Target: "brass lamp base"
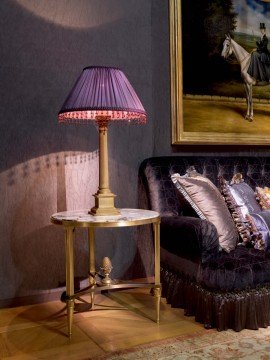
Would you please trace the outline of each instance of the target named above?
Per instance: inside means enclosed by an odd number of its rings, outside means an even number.
[[[88,213],[97,216],[105,216],[116,215],[120,215],[120,211],[114,206],[114,198],[117,196],[112,193],[103,194],[99,193],[94,194],[95,200],[95,206]]]
[[[88,212],[91,214],[97,216],[101,216],[120,215],[120,211],[115,208],[114,203],[114,199],[116,196],[111,191],[109,187],[109,182],[108,159],[108,144],[107,139],[108,127],[108,123],[110,119],[110,116],[97,116],[96,119],[99,129],[99,188],[96,194],[94,195],[95,199],[95,206]]]

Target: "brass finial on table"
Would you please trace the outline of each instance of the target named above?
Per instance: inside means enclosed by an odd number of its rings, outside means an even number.
[[[111,259],[110,261],[109,257],[104,257],[102,263],[102,265],[101,270],[102,270],[104,274],[104,278],[102,280],[102,284],[106,285],[110,285],[112,283],[112,279],[109,276],[113,267],[112,266]]]

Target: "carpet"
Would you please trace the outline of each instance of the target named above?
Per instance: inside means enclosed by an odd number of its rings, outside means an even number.
[[[138,346],[130,349],[114,352],[94,359],[101,360],[158,360],[194,360],[207,359],[226,360],[224,359],[270,360],[270,326],[269,328],[257,330],[244,330],[237,332],[231,330],[220,332],[214,330],[206,330],[188,335],[179,336],[172,338]]]

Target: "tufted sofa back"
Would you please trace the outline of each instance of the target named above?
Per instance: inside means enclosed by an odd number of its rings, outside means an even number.
[[[180,173],[180,175],[185,175],[187,167],[194,166],[197,171],[210,179],[214,184],[218,185],[218,176],[223,176],[226,180],[230,180],[235,173],[242,173],[245,180],[251,187],[260,186],[270,186],[270,157],[209,157],[179,156],[170,156],[166,157],[155,157],[144,160],[141,165],[139,171],[139,207],[144,208],[148,208],[160,212],[161,215],[181,215],[182,209],[177,196],[175,187],[170,178],[170,173]]]

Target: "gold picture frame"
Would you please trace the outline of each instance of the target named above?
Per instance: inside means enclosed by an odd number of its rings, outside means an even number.
[[[184,34],[182,34],[182,27],[181,0],[169,0],[170,54],[171,90],[171,117],[172,145],[192,144],[235,145],[270,145],[270,99],[254,99],[254,117],[253,121],[246,121],[244,115],[246,104],[245,96],[241,97],[226,97],[224,102],[225,97],[205,94],[196,95],[192,94],[183,94],[183,75],[185,70],[182,58],[182,39]],[[270,21],[268,28],[270,30]]]

